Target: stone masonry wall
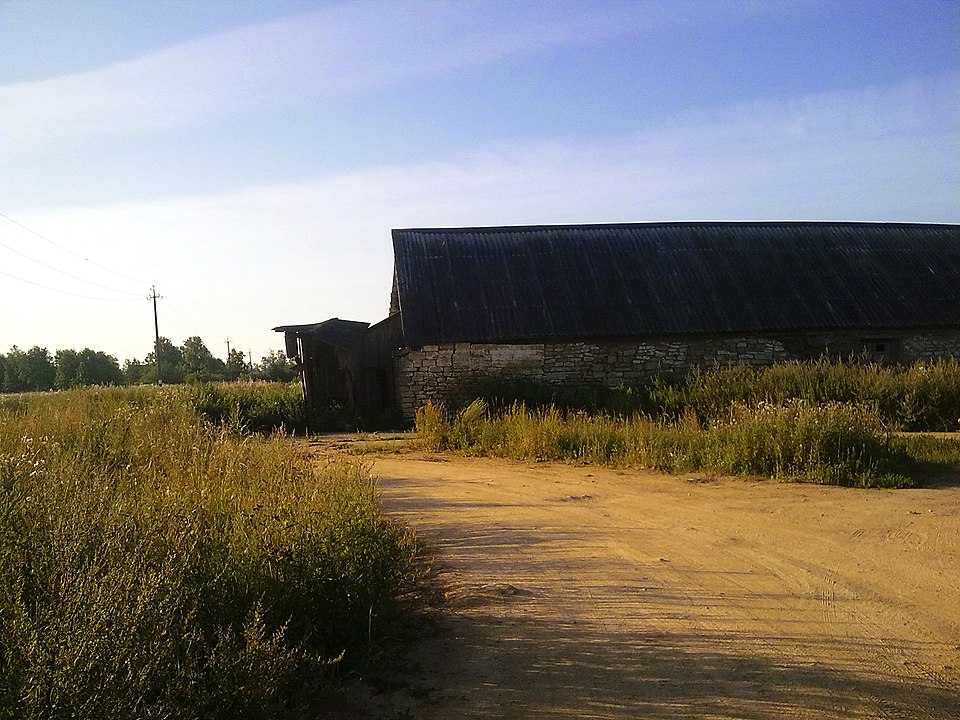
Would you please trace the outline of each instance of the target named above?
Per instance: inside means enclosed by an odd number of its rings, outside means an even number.
[[[935,334],[917,334],[904,336],[901,341],[900,360],[905,363],[920,362],[927,362],[939,359],[949,359],[960,360],[960,333],[939,333]]]
[[[464,393],[477,382],[485,378],[503,378],[543,381],[544,344],[522,344],[514,345],[457,343],[453,344],[426,345],[418,349],[405,351],[396,360],[398,400],[404,415],[411,419],[417,409],[429,402],[450,404],[465,401]]]
[[[410,417],[427,402],[457,404],[470,401],[469,392],[480,381],[493,379],[528,380],[560,386],[570,385],[614,387],[636,385],[655,375],[681,375],[696,366],[706,367],[740,362],[758,365],[765,365],[793,358],[780,341],[760,338],[726,338],[642,343],[621,341],[533,344],[477,344],[465,343],[429,345],[403,352],[396,361],[398,397],[404,415]]]
[[[480,381],[493,379],[527,380],[559,386],[614,387],[637,385],[656,375],[679,376],[693,369],[740,363],[761,366],[789,360],[819,357],[823,352],[845,357],[862,349],[860,332],[828,335],[790,336],[779,339],[756,337],[674,339],[652,342],[607,341],[564,343],[506,344],[477,344],[465,343],[430,345],[404,351],[396,360],[398,397],[403,414],[411,419],[416,410],[429,401],[454,405],[471,401],[470,392]],[[900,344],[899,361],[905,363],[946,358],[960,359],[960,333],[928,333],[924,334],[897,334],[890,337]]]

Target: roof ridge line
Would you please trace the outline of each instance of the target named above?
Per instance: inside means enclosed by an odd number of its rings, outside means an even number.
[[[796,227],[800,226],[813,227],[930,227],[957,228],[960,224],[918,221],[871,221],[849,220],[815,221],[801,220],[751,220],[747,221],[658,221],[591,223],[567,223],[516,225],[418,227],[395,228],[391,231],[393,235],[407,233],[433,233],[438,234],[472,232],[494,233],[503,232],[519,233],[558,229],[579,229],[677,227]]]

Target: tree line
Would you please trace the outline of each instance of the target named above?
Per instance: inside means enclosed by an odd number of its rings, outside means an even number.
[[[157,382],[156,349],[147,355],[142,362],[135,358],[126,360],[122,367],[115,356],[87,348],[82,350],[62,349],[51,355],[48,349],[36,346],[24,351],[14,345],[7,354],[0,354],[0,392],[27,392],[70,388],[89,385],[120,385],[153,384]],[[296,377],[296,370],[282,351],[271,351],[256,364],[249,363],[241,351],[231,350],[226,361],[214,356],[198,336],[192,336],[176,347],[168,338],[161,337],[159,343],[161,380],[165,384],[193,383],[245,379],[288,381]]]

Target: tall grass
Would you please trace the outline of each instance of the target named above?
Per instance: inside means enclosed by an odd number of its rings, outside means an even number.
[[[278,431],[293,433],[304,433],[310,430],[326,429],[332,418],[322,417],[320,413],[310,413],[306,408],[299,383],[275,383],[241,381],[230,383],[209,383],[184,386],[179,389],[196,411],[213,423],[223,425],[238,433],[250,432],[267,433]]]
[[[200,384],[181,386],[180,390],[197,411],[212,422],[223,425],[238,433],[250,432],[267,433],[278,431],[299,434],[314,432],[344,431],[360,429],[375,430],[402,428],[407,424],[398,409],[386,409],[372,415],[359,414],[356,410],[333,402],[322,408],[306,408],[298,381],[286,383],[254,381],[239,381]]]
[[[363,465],[335,463],[317,470],[307,456],[282,437],[240,436],[200,418],[175,390],[79,390],[32,397],[0,407],[0,718],[238,718],[297,717],[316,701],[337,658],[349,664],[369,654],[371,638],[408,574],[412,552],[410,536],[381,517],[372,480]]]
[[[732,403],[741,402],[753,405],[762,402],[781,404],[799,398],[813,404],[839,402],[870,407],[885,424],[896,429],[912,431],[943,431],[960,429],[960,362],[949,360],[903,367],[851,362],[832,362],[825,359],[813,362],[780,364],[760,368],[736,366],[693,373],[675,386],[660,381],[634,392],[641,397],[647,411],[675,416],[692,410],[705,420],[721,417]]]
[[[911,431],[941,431],[960,430],[960,363],[954,360],[942,360],[905,366],[886,366],[852,361],[840,362],[823,359],[816,361],[777,364],[767,367],[734,366],[695,371],[681,379],[672,381],[656,378],[641,386],[616,389],[581,387],[555,387],[524,381],[505,381],[478,387],[476,394],[492,407],[506,409],[518,402],[530,407],[550,407],[627,415],[638,413],[675,420],[692,411],[703,423],[722,419],[734,403],[756,405],[763,402],[780,405],[792,400],[803,400],[812,404],[839,402],[869,407],[890,428]]]
[[[706,425],[692,411],[676,419],[656,419],[638,414],[627,418],[563,411],[556,408],[530,409],[518,404],[506,410],[489,412],[484,401],[477,401],[456,415],[429,404],[417,413],[416,426],[425,448],[527,460],[568,460],[653,468],[673,472],[702,470],[855,486],[910,486],[925,466],[960,462],[960,444],[947,441],[924,445],[922,458],[918,447],[907,440],[890,435],[875,412],[865,407],[840,403],[810,404],[799,399],[779,405],[766,403],[754,406],[735,402],[719,417]]]

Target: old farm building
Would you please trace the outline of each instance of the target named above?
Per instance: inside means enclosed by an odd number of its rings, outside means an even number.
[[[312,325],[282,326],[288,355],[300,363],[306,398],[314,407],[335,401],[370,411],[397,406],[409,417],[427,400],[455,403],[467,400],[479,383],[495,378],[523,379],[551,385],[618,386],[636,384],[655,374],[677,375],[697,366],[735,363],[764,364],[793,359],[864,353],[877,362],[908,362],[944,357],[960,358],[960,225],[758,222],[754,223],[660,223],[393,230],[395,270],[389,317],[375,325],[335,319]]]

